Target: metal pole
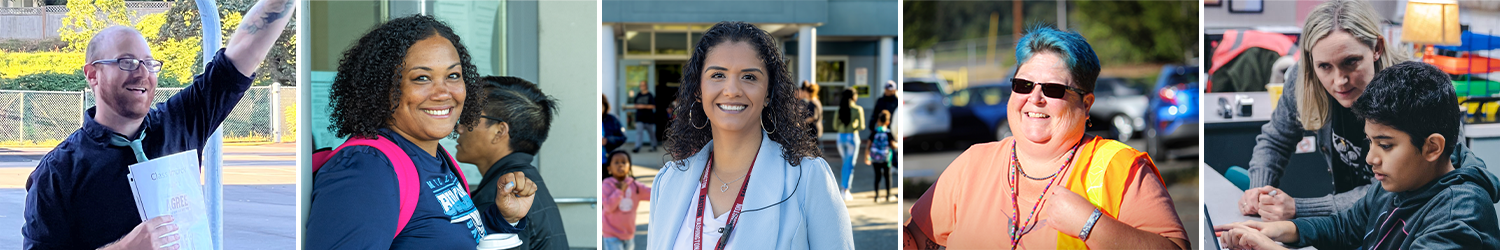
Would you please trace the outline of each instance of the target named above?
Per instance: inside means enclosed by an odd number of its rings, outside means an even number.
[[[223,249],[222,171],[222,123],[204,144],[202,155],[205,180],[205,198],[209,212],[210,228],[214,250]],[[204,66],[211,61],[219,49],[221,42],[221,35],[220,20],[215,2],[211,0],[195,0],[201,18],[202,30],[202,51]],[[215,84],[213,83],[198,83],[202,84]]]
[[[280,83],[279,81],[272,81],[272,85],[268,88],[268,96],[270,104],[269,113],[269,118],[271,131],[272,141],[277,143],[281,143],[282,133],[282,125],[279,95]]]
[[[18,132],[18,137],[20,142],[25,142],[27,137],[26,129],[27,125],[27,119],[29,111],[27,107],[27,92],[19,92],[19,102],[20,106],[19,110],[20,126],[17,126]]]

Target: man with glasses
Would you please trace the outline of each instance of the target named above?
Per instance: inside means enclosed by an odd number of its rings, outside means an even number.
[[[93,35],[86,52],[86,64],[82,66],[88,86],[95,94],[96,106],[85,110],[83,125],[44,157],[28,179],[23,229],[23,249],[175,249],[179,234],[169,215],[141,221],[127,177],[129,165],[189,150],[201,150],[207,139],[220,125],[251,85],[252,76],[284,29],[294,11],[295,2],[288,0],[266,0],[258,3],[250,9],[226,47],[216,52],[213,58],[191,85],[162,103],[153,105],[159,71],[164,63],[193,63],[189,62],[165,62],[154,59],[150,47],[138,30],[123,26],[109,27]]]

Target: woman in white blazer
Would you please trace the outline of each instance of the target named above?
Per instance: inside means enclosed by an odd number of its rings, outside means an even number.
[[[774,38],[765,31],[744,22],[721,22],[709,29],[696,44],[688,63],[684,66],[682,84],[676,96],[679,104],[672,109],[676,118],[669,127],[667,147],[672,160],[659,172],[654,181],[647,248],[655,249],[853,249],[852,229],[846,207],[838,192],[830,169],[817,150],[816,139],[806,132],[807,126],[798,122],[808,116],[795,97],[796,90]]]

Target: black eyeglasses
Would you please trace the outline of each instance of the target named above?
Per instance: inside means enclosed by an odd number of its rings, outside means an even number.
[[[98,60],[91,63],[91,64],[106,63],[112,63],[117,65],[120,70],[125,71],[133,71],[140,68],[140,66],[145,66],[149,73],[156,73],[160,72],[163,64],[163,62],[158,60],[150,59],[122,58],[118,59],[112,59]]]
[[[1044,96],[1049,98],[1062,99],[1065,95],[1066,91],[1072,91],[1082,95],[1086,94],[1087,92],[1080,88],[1056,83],[1037,83],[1027,80],[1016,78],[1012,78],[1012,89],[1014,93],[1023,94],[1029,94],[1039,85]]]
[[[504,122],[504,120],[500,118],[486,115],[481,115],[482,118],[485,118],[493,120],[497,123]]]

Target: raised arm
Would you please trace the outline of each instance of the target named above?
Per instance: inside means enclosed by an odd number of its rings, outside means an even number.
[[[247,76],[252,75],[263,61],[287,25],[296,8],[296,2],[292,0],[261,0],[246,13],[244,18],[230,39],[226,51],[226,55],[240,72]]]

